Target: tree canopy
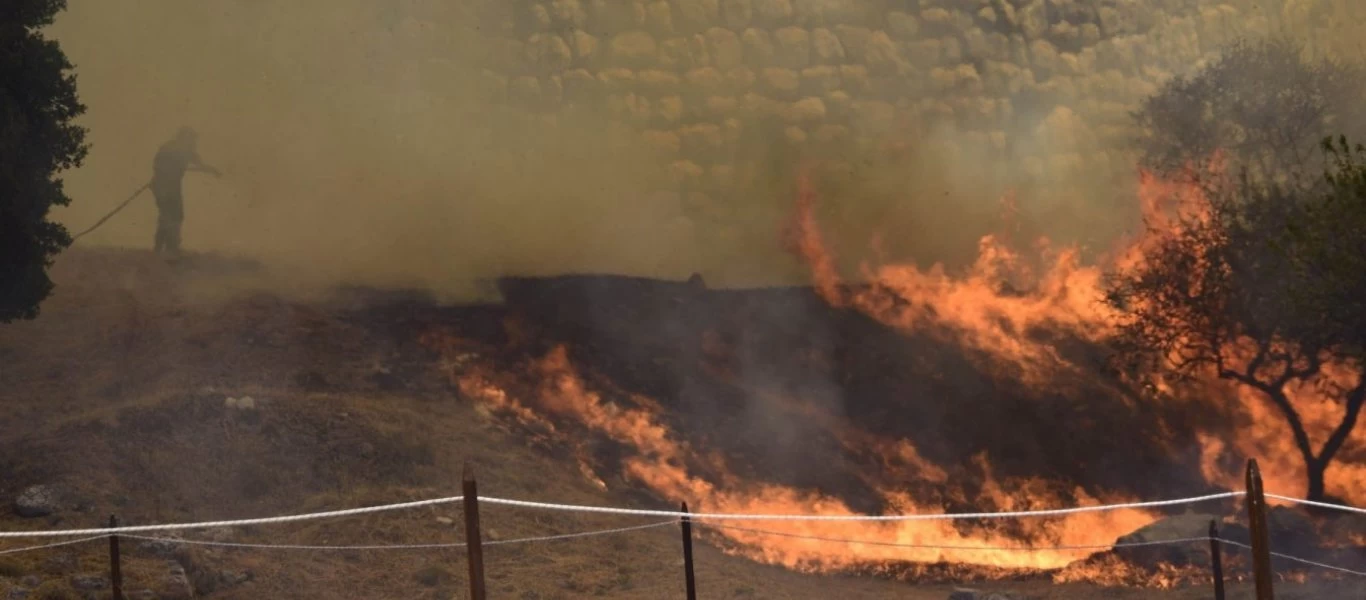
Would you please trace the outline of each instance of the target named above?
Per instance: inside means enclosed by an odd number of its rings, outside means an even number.
[[[1366,376],[1359,367],[1366,341],[1362,270],[1366,265],[1366,149],[1350,146],[1345,137],[1327,140],[1322,132],[1329,127],[1355,128],[1366,116],[1349,95],[1360,89],[1354,65],[1328,61],[1308,62],[1294,43],[1278,40],[1234,45],[1223,57],[1189,78],[1176,78],[1146,102],[1137,117],[1148,133],[1139,146],[1144,166],[1202,192],[1173,222],[1152,227],[1153,242],[1141,265],[1112,275],[1106,300],[1123,315],[1116,353],[1134,372],[1193,377],[1215,376],[1258,391],[1283,416],[1306,465],[1309,498],[1325,498],[1325,471],[1353,431],[1366,396]],[[1309,383],[1344,406],[1342,420],[1324,436],[1312,436],[1292,398],[1293,388]],[[1351,374],[1352,382],[1327,376],[1340,368]]]
[[[1325,138],[1322,148],[1329,162],[1323,178],[1326,188],[1321,195],[1293,215],[1284,233],[1276,241],[1275,249],[1290,259],[1295,279],[1302,284],[1291,289],[1289,309],[1315,330],[1316,337],[1336,339],[1343,345],[1341,351],[1360,359],[1366,358],[1366,147],[1351,144],[1344,135],[1335,140]]]
[[[1286,38],[1274,38],[1269,40],[1239,41],[1224,50],[1216,60],[1191,75],[1175,77],[1140,105],[1134,116],[1143,133],[1137,142],[1143,167],[1164,175],[1177,174],[1217,152],[1225,154],[1232,171],[1245,170],[1253,180],[1267,180],[1286,185],[1297,181],[1311,185],[1319,184],[1318,142],[1329,134],[1346,133],[1355,137],[1366,125],[1359,103],[1366,86],[1358,65],[1328,58],[1307,60],[1302,45]]]
[[[0,323],[36,317],[39,305],[50,293],[53,286],[47,272],[55,255],[72,242],[64,227],[48,219],[49,208],[70,203],[58,173],[79,166],[86,155],[85,130],[72,122],[86,109],[78,100],[72,66],[55,41],[45,38],[41,32],[66,5],[65,0],[8,0],[0,6]]]

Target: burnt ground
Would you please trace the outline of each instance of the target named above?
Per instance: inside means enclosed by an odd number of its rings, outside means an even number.
[[[1122,392],[1100,378],[1067,382],[1051,394],[1026,392],[938,334],[907,338],[851,312],[829,309],[806,289],[711,291],[689,285],[608,276],[503,280],[503,306],[442,306],[419,292],[346,289],[305,297],[280,294],[255,279],[255,266],[206,256],[173,269],[138,251],[76,250],[61,257],[53,273],[60,287],[37,320],[0,327],[0,498],[9,499],[35,483],[64,488],[64,506],[49,518],[0,517],[3,529],[94,526],[117,513],[126,524],[251,517],[456,494],[462,464],[474,464],[485,494],[595,504],[668,506],[635,490],[595,488],[565,457],[528,447],[527,441],[459,398],[438,367],[439,355],[418,340],[433,330],[451,331],[511,365],[564,343],[588,377],[665,403],[674,428],[704,447],[721,449],[746,476],[821,489],[872,511],[862,476],[871,458],[839,453],[824,426],[783,418],[781,436],[737,435],[763,429],[750,409],[757,393],[778,390],[880,435],[913,437],[928,458],[953,470],[981,449],[990,452],[997,475],[1046,476],[1150,497],[1204,490],[1182,453],[1184,431],[1126,403]],[[129,589],[165,587],[169,560],[183,566],[200,596],[216,598],[462,598],[463,556],[454,551],[296,553],[280,550],[195,548],[166,555],[134,546],[128,564]],[[676,533],[658,529],[622,536],[491,550],[488,563],[495,598],[670,597],[681,594]],[[755,564],[701,544],[699,581],[707,597],[945,598],[951,588],[863,578],[805,576]],[[458,511],[450,508],[229,532],[189,532],[187,537],[221,536],[239,542],[314,544],[428,543],[459,540]],[[103,548],[96,544],[0,557],[0,589],[35,583],[61,589],[75,576],[104,570]],[[637,524],[613,519],[493,510],[486,515],[491,537],[506,538]],[[1141,598],[1157,592],[1029,582],[989,585],[1051,598]],[[226,399],[251,396],[255,409],[233,409]],[[1166,594],[1168,598],[1205,597],[1202,589]],[[1306,597],[1351,597],[1322,590]],[[1098,460],[1076,461],[1082,450]]]

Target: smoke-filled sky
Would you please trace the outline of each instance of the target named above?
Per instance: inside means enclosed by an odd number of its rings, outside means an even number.
[[[321,280],[348,279],[366,283],[421,284],[441,288],[474,275],[572,266],[649,272],[686,270],[688,261],[675,207],[652,205],[633,175],[634,153],[610,147],[599,130],[561,131],[557,137],[514,131],[495,109],[472,101],[467,31],[423,32],[419,14],[403,18],[399,2],[247,2],[207,3],[154,0],[130,4],[77,0],[53,29],[75,65],[93,149],[85,166],[68,177],[73,207],[57,215],[74,230],[83,229],[149,179],[152,154],[182,124],[200,131],[202,157],[225,172],[221,180],[193,173],[186,178],[187,219],[184,232],[186,248],[254,256]],[[150,246],[155,220],[154,204],[145,197],[81,243]],[[405,40],[427,39],[426,47]]]
[[[506,108],[479,100],[476,20],[465,2],[337,0],[303,2],[142,0],[135,3],[73,0],[52,30],[75,65],[92,151],[85,165],[66,177],[74,205],[55,214],[75,232],[85,228],[148,180],[155,149],[184,124],[200,131],[202,157],[225,173],[222,179],[192,173],[186,176],[186,248],[257,258],[305,282],[420,286],[461,297],[478,278],[510,273],[601,271],[681,278],[700,270],[712,284],[782,282],[801,272],[777,240],[792,199],[782,184],[758,192],[719,224],[689,219],[675,198],[653,193],[640,142],[590,119],[562,120],[558,128],[527,127]],[[950,156],[938,150],[942,138],[922,138],[902,162],[861,174],[864,194],[836,200],[845,238],[860,240],[879,234],[894,249],[974,248],[976,237],[1020,169],[978,156]],[[1034,196],[1038,215],[1055,215],[1054,230],[1080,230],[1096,213],[1117,205],[1114,198],[1090,198],[1095,182],[1081,180]],[[146,196],[79,244],[150,247],[156,217],[151,198]],[[1067,150],[1068,111],[1039,121],[1054,133],[1024,132],[1041,152]]]

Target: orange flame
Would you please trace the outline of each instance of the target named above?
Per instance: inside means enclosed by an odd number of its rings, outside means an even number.
[[[1100,550],[1049,550],[1028,552],[1008,550],[1036,545],[1102,545],[1153,520],[1153,515],[1135,509],[1081,514],[1062,519],[1034,519],[1021,523],[1021,532],[1012,534],[994,529],[992,523],[969,525],[947,520],[888,522],[807,522],[785,521],[740,524],[738,529],[719,522],[713,531],[737,545],[731,550],[759,561],[807,571],[848,569],[869,563],[890,561],[945,562],[1015,569],[1056,569]],[[631,409],[606,399],[603,393],[591,389],[570,364],[567,351],[562,345],[538,362],[532,374],[537,382],[534,395],[518,398],[483,375],[459,373],[454,376],[466,395],[522,419],[543,420],[545,414],[584,427],[624,445],[630,453],[623,460],[625,475],[665,498],[685,499],[700,512],[844,515],[859,515],[839,498],[779,485],[741,481],[727,470],[723,459],[702,456],[663,425],[653,401],[635,396],[630,397]],[[978,501],[1007,511],[1074,502],[1054,495],[1039,481],[998,482],[991,478],[985,457],[978,458],[989,480]],[[940,508],[918,501],[906,492],[890,488],[879,490],[887,507],[898,513],[937,513]],[[902,460],[920,465],[932,477],[945,477],[943,471],[925,462],[908,440],[887,445]],[[1074,497],[1083,505],[1095,505],[1102,501],[1076,489]],[[710,479],[690,471],[689,464],[717,473]]]
[[[830,305],[858,310],[895,329],[947,335],[991,357],[993,367],[1008,369],[1027,385],[1046,385],[1086,371],[1062,355],[1047,334],[1061,333],[1096,343],[1114,334],[1119,315],[1102,303],[1105,271],[1140,267],[1152,245],[1184,225],[1210,218],[1207,202],[1197,182],[1165,180],[1141,173],[1137,196],[1151,230],[1120,246],[1099,264],[1084,264],[1076,247],[1055,248],[1041,239],[1037,257],[1015,251],[995,235],[981,238],[978,260],[961,276],[939,265],[927,270],[903,264],[864,265],[865,284],[846,284],[814,218],[816,190],[803,172],[794,216],[785,241],[809,268],[816,292]],[[570,362],[568,349],[561,345],[526,370],[452,364],[450,372],[464,396],[547,437],[574,444],[574,430],[583,429],[622,447],[622,475],[662,497],[683,500],[700,512],[856,515],[845,501],[828,493],[739,478],[721,457],[694,448],[671,428],[657,402],[587,379]],[[1084,580],[1165,587],[1202,577],[1191,570],[1162,567],[1156,573],[1142,572],[1108,554],[1081,562],[1102,550],[1015,551],[1024,547],[1104,545],[1156,519],[1146,511],[1125,510],[1010,522],[909,521],[716,523],[711,530],[737,554],[804,571],[852,570],[886,562],[953,563],[987,568],[1060,570],[1053,577],[1059,581]],[[849,451],[880,457],[886,471],[936,484],[942,490],[937,498],[889,483],[895,476],[869,482],[889,512],[927,514],[942,512],[945,498],[990,510],[1015,510],[1133,500],[1110,494],[1096,495],[1037,479],[996,479],[987,455],[977,456],[974,466],[984,479],[968,493],[951,471],[926,459],[911,440],[880,438],[793,398],[765,398],[785,409],[817,417]],[[1281,416],[1257,393],[1210,377],[1193,386],[1157,380],[1171,402],[1199,402],[1222,408],[1238,425],[1233,439],[1214,431],[1200,435],[1202,475],[1212,485],[1235,489],[1243,484],[1236,455],[1260,457],[1268,490],[1291,495],[1303,489],[1304,468]],[[1334,363],[1321,378],[1289,390],[1314,438],[1322,440],[1339,419],[1341,408],[1322,383],[1356,377],[1356,369]],[[1366,464],[1342,459],[1329,472],[1329,492],[1358,503],[1366,500]],[[702,332],[704,353],[714,374],[727,379],[726,350],[714,332]],[[582,448],[574,446],[586,478],[605,488]],[[1341,456],[1366,449],[1366,436],[1358,429]]]
[[[812,281],[822,298],[835,307],[852,307],[889,326],[906,331],[951,331],[956,340],[988,354],[1027,385],[1056,384],[1062,375],[1079,375],[1083,370],[1062,357],[1046,336],[1030,335],[1037,332],[1060,332],[1098,343],[1110,337],[1122,316],[1103,303],[1106,271],[1124,272],[1140,267],[1155,244],[1187,227],[1206,224],[1214,216],[1204,190],[1226,183],[1223,155],[1217,153],[1202,172],[1203,181],[1195,176],[1165,179],[1146,172],[1139,173],[1137,198],[1149,230],[1123,243],[1101,264],[1083,265],[1076,247],[1054,250],[1046,239],[1039,241],[1040,255],[1027,260],[991,234],[980,239],[978,259],[963,274],[950,274],[941,264],[924,271],[911,264],[863,265],[866,285],[856,288],[843,282],[813,216],[817,192],[804,172],[800,178],[796,213],[790,225],[788,244],[809,267]],[[1209,403],[1222,409],[1239,424],[1237,438],[1225,441],[1212,434],[1202,435],[1202,471],[1209,484],[1235,489],[1243,487],[1239,461],[1225,460],[1232,455],[1261,458],[1267,488],[1285,494],[1304,493],[1305,467],[1282,415],[1255,390],[1218,380],[1211,374],[1196,385],[1179,390],[1157,377],[1159,387],[1176,401]],[[1331,390],[1349,387],[1361,371],[1354,365],[1329,363],[1321,376],[1291,385],[1288,392],[1312,439],[1321,444],[1341,419],[1343,408]],[[1344,459],[1366,448],[1366,428],[1356,429],[1328,473],[1328,493],[1358,503],[1366,502],[1366,464]],[[1019,208],[1011,195],[1002,201],[1009,218]]]

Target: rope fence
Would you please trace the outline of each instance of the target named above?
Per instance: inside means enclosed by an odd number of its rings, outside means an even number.
[[[1366,509],[1262,492],[1255,461],[1249,461],[1248,489],[1174,499],[1019,511],[869,515],[847,514],[769,514],[689,512],[685,503],[678,511],[567,504],[480,496],[468,471],[463,495],[357,508],[257,518],[181,523],[121,526],[111,517],[109,527],[99,528],[22,531],[0,531],[0,539],[78,537],[71,540],[0,550],[0,556],[105,540],[110,541],[110,557],[116,600],[122,600],[119,570],[119,538],[168,544],[247,549],[317,551],[395,551],[463,549],[470,560],[472,598],[483,600],[482,547],[558,541],[628,533],[682,525],[687,579],[692,582],[691,525],[719,532],[727,531],[839,544],[952,551],[1008,552],[1091,551],[1210,542],[1217,598],[1222,598],[1222,570],[1218,545],[1251,550],[1259,598],[1270,598],[1270,557],[1350,575],[1366,577],[1366,572],[1269,550],[1265,510],[1266,499],[1366,516]],[[1207,536],[1084,545],[960,545],[907,543],[811,535],[740,526],[721,522],[754,521],[852,523],[1042,518],[1121,510],[1150,509],[1190,505],[1245,497],[1253,543],[1247,544],[1218,536],[1214,521]],[[231,542],[142,534],[280,524],[357,516],[462,503],[465,515],[465,542],[402,544],[322,545]],[[478,504],[544,511],[666,519],[640,525],[502,540],[482,540],[479,528]],[[690,600],[696,600],[690,585]]]
[[[261,518],[205,522],[115,527],[40,531],[8,531],[0,532],[0,538],[60,537],[93,535],[102,536],[120,534],[197,529],[209,529],[254,526],[337,518],[457,503],[464,499],[460,496],[341,510]]]
[[[847,522],[892,522],[934,520],[965,520],[1050,517],[1119,510],[1157,508],[1193,504],[1239,497],[1246,492],[1228,492],[1187,498],[1042,510],[968,513],[940,513],[881,515],[756,514],[736,513],[688,513],[679,511],[636,509],[540,502],[480,496],[481,503],[531,509],[589,514],[660,517],[676,519],[711,520]],[[0,531],[0,538],[27,538],[120,535],[166,531],[244,527],[337,518],[457,503],[463,501],[461,496],[350,509],[262,518],[184,523],[56,530],[16,531]]]
[[[1353,575],[1366,577],[1366,572],[1349,569],[1314,561],[1282,553],[1274,552],[1270,552],[1271,556],[1303,564],[1335,571]],[[1221,543],[1237,547],[1248,550],[1254,550],[1251,545],[1241,543],[1221,538],[1215,538]]]
[[[107,536],[95,536],[52,543],[1,550],[0,555],[15,554],[52,548],[79,544],[87,542],[106,539]]]
[[[1243,497],[1247,492],[1233,491],[1214,494],[1166,500],[1108,504],[1054,509],[964,513],[934,513],[875,515],[764,514],[738,513],[690,513],[679,511],[625,508],[541,502],[490,497],[479,497],[481,503],[527,509],[592,514],[650,517],[687,518],[693,521],[720,520],[761,521],[852,522],[887,522],[1039,518],[1121,510],[1149,509],[1188,505]],[[0,531],[0,538],[28,538],[121,535],[152,532],[243,527],[329,519],[460,503],[461,495],[425,500],[340,510],[270,517],[198,522],[58,530]],[[1366,509],[1350,506],[1326,503],[1267,493],[1266,498],[1366,516]]]
[[[375,545],[310,545],[241,543],[154,536],[126,535],[121,537],[138,540],[189,545],[236,548],[333,551],[410,550],[466,548],[467,544],[463,542],[445,543]],[[536,536],[483,542],[484,546],[491,546],[554,541],[610,535],[652,529],[679,524],[677,520],[671,520],[635,526],[544,536]]]
[[[1338,511],[1362,515],[1366,515],[1366,509],[1343,505],[1320,502],[1267,493],[1265,497],[1271,499],[1324,509],[1336,510]]]

